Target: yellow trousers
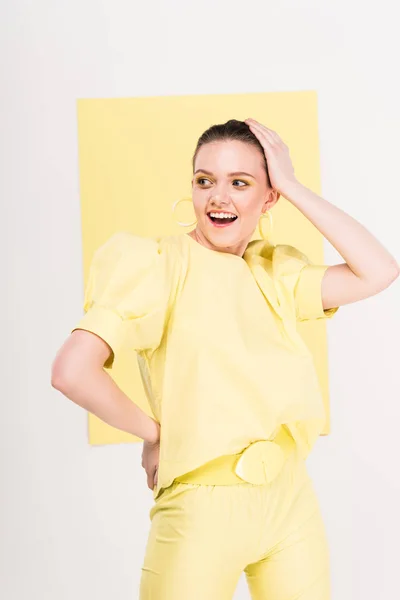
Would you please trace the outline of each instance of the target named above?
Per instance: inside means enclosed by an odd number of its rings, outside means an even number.
[[[245,573],[252,600],[330,600],[330,578],[329,555],[325,530],[317,497],[304,460],[300,457],[293,442],[291,451],[285,453],[285,459],[278,473],[273,475],[273,480],[261,483],[251,483],[238,477],[236,482],[217,484],[193,483],[176,480],[159,494],[150,512],[151,526],[143,564],[139,599],[144,600],[232,600],[241,572]],[[210,478],[211,468],[208,464],[186,479],[190,481]],[[248,471],[250,480],[258,475],[253,463]],[[249,454],[255,461],[258,450]]]

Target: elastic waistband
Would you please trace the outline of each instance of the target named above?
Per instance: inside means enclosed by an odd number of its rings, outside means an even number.
[[[296,449],[296,443],[283,424],[279,429],[273,440],[259,440],[252,443],[239,453],[221,456],[208,462],[196,469],[178,477],[174,480],[183,483],[190,483],[208,485],[231,485],[245,482],[259,485],[270,483],[280,472],[286,460]]]

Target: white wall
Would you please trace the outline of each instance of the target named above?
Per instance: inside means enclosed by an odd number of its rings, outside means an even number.
[[[76,98],[309,90],[318,90],[323,195],[366,225],[399,258],[399,141],[400,132],[398,74],[399,42],[395,3],[385,0],[379,3],[302,1],[222,0],[143,2],[123,0],[35,0],[4,0],[0,3],[1,51],[1,243],[3,271],[1,369],[2,387],[1,450],[0,595],[8,600],[99,600],[136,598],[152,497],[140,465],[141,444],[90,448],[87,442],[87,419],[85,413],[50,387],[50,365],[69,328],[81,314],[82,285],[77,150]],[[342,309],[329,327],[332,420],[333,434],[319,441],[308,463],[320,497],[331,546],[334,600],[372,600],[395,597],[398,592],[398,555],[400,490],[398,460],[400,401],[398,336],[400,287],[398,282],[379,296]],[[234,600],[250,598],[242,577]],[[332,264],[339,256],[327,243],[326,260]]]

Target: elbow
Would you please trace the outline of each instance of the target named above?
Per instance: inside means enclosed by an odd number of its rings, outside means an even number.
[[[55,389],[61,392],[66,388],[66,380],[59,373],[52,371],[51,376],[51,386]]]
[[[84,356],[80,353],[62,348],[57,354],[51,366],[51,386],[65,395],[68,396],[79,384],[84,379],[87,372],[87,361]]]
[[[385,287],[387,287],[393,283],[399,276],[400,274],[400,267],[398,263],[394,260],[393,261],[389,268],[385,279],[385,283],[386,283]]]
[[[67,367],[62,361],[56,359],[53,363],[51,369],[51,386],[62,393],[66,394],[67,390],[70,389],[73,384],[70,370]]]
[[[394,273],[395,273],[393,281],[397,279],[400,275],[400,266],[395,260],[394,265]]]
[[[104,366],[109,361],[112,354],[110,347],[98,336],[83,330],[78,330],[73,332],[65,342],[58,352],[51,367],[51,386],[61,392],[68,397],[77,392],[85,385],[89,377],[103,371]]]
[[[395,260],[385,269],[381,272],[379,277],[375,281],[372,286],[376,289],[375,293],[379,293],[387,288],[399,277],[400,273],[400,267]]]

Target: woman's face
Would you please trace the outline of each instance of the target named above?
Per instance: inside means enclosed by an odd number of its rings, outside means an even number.
[[[196,237],[200,243],[212,249],[242,255],[254,232],[261,214],[273,206],[280,196],[276,191],[269,187],[261,153],[255,146],[236,140],[205,143],[198,152],[195,162],[192,183],[192,197],[197,220]]]

